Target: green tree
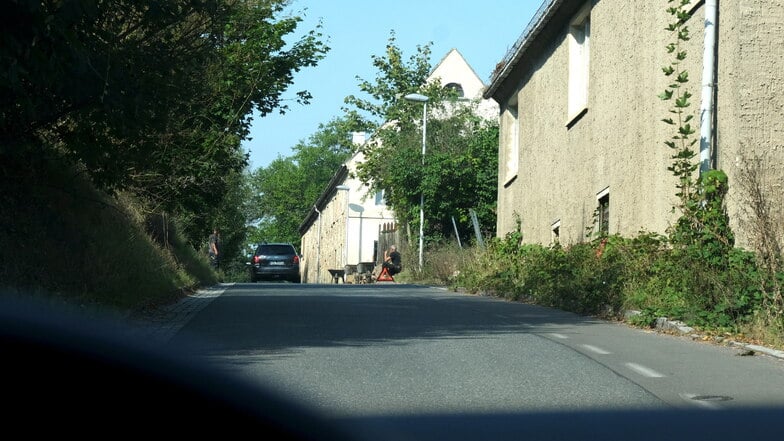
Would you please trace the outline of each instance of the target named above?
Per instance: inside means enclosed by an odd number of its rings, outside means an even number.
[[[151,211],[165,211],[188,219],[189,240],[197,244],[215,220],[211,215],[236,183],[232,176],[245,168],[247,160],[240,143],[247,137],[253,111],[263,116],[276,109],[285,110],[280,101],[300,68],[315,65],[329,49],[321,42],[318,28],[293,41],[285,41],[301,21],[299,16],[284,15],[287,0],[153,0],[145,2],[122,0],[14,1],[4,9],[5,23],[0,39],[0,176],[10,180],[29,170],[28,162],[48,157],[51,163],[69,162],[78,166],[99,187],[108,191],[129,190],[145,201]],[[307,103],[310,94],[303,90],[296,93],[300,102]]]
[[[280,157],[264,168],[257,169],[252,175],[250,209],[248,219],[252,225],[249,237],[251,243],[270,241],[299,242],[299,226],[334,174],[352,152],[352,147],[350,134],[354,123],[344,118],[335,118],[329,122],[320,125],[318,131],[309,137],[307,141],[302,141],[293,147],[294,155],[285,158]]]
[[[366,160],[358,166],[357,176],[365,183],[373,188],[385,191],[387,202],[394,210],[400,222],[414,226],[419,222],[420,195],[425,195],[425,230],[428,237],[435,239],[452,236],[452,216],[464,226],[461,232],[465,240],[470,234],[469,209],[476,210],[483,230],[491,235],[495,230],[495,202],[496,198],[498,125],[478,117],[474,103],[457,102],[454,91],[443,88],[438,80],[426,81],[431,70],[429,45],[417,46],[417,53],[405,64],[402,51],[395,45],[394,32],[390,37],[384,56],[373,56],[373,64],[379,69],[374,82],[362,80],[359,88],[371,97],[365,100],[351,96],[346,99],[346,103],[355,106],[354,113],[366,112],[386,122],[375,134],[376,142],[369,142],[363,150]],[[403,100],[402,96],[414,92],[429,96],[426,153],[422,167],[422,105]]]
[[[377,127],[385,121],[393,121],[402,116],[407,120],[406,114],[411,112],[410,106],[406,106],[401,103],[400,97],[408,93],[418,92],[426,80],[432,68],[430,63],[431,49],[431,43],[417,46],[416,54],[410,56],[408,62],[404,61],[402,50],[396,45],[396,34],[392,31],[389,36],[387,45],[383,56],[374,55],[371,57],[373,65],[378,71],[375,81],[366,80],[357,76],[360,91],[369,96],[369,98],[362,98],[352,95],[346,97],[344,110],[348,120],[362,123],[370,127]]]
[[[475,209],[484,232],[491,235],[495,232],[496,215],[497,153],[498,131],[497,123],[484,120],[476,115],[470,106],[462,106],[455,109],[449,118],[431,118],[428,122],[425,159],[422,167],[421,140],[421,130],[411,124],[407,129],[386,128],[377,133],[382,142],[369,148],[365,151],[366,161],[359,166],[359,176],[370,185],[385,190],[388,204],[393,208],[400,222],[419,225],[420,196],[424,194],[425,235],[434,239],[453,236],[452,216],[461,227],[462,240],[469,239],[473,231],[470,227],[469,209]]]

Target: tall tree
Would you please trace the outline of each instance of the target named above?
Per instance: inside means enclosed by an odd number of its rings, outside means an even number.
[[[292,85],[294,71],[316,64],[329,49],[321,42],[318,28],[291,42],[286,41],[302,18],[284,13],[288,0],[151,0],[144,2],[125,0],[18,0],[4,7],[4,27],[0,36],[0,176],[10,180],[29,170],[26,164],[35,158],[56,157],[56,162],[68,161],[82,168],[99,187],[109,190],[129,189],[147,201],[153,209],[164,210],[194,219],[192,241],[212,223],[208,215],[218,206],[233,183],[232,174],[240,172],[248,162],[240,144],[247,135],[254,109],[262,116],[281,107],[281,96]],[[308,102],[308,92],[296,92],[300,102]]]
[[[348,96],[346,103],[354,107],[350,112],[370,114],[385,122],[375,134],[376,142],[368,143],[364,150],[366,161],[358,166],[358,177],[373,188],[385,191],[388,203],[394,210],[400,222],[416,226],[419,222],[420,197],[424,194],[425,230],[427,237],[436,239],[453,235],[452,216],[467,228],[470,208],[476,211],[482,228],[489,234],[495,231],[495,206],[496,202],[498,122],[485,121],[476,114],[475,103],[456,102],[455,91],[442,87],[439,80],[427,81],[431,68],[429,62],[429,46],[417,46],[417,53],[404,64],[402,52],[396,45],[393,33],[389,40],[384,56],[373,56],[373,64],[379,69],[374,82],[364,80],[360,81],[360,89],[370,95],[366,100]],[[429,96],[426,153],[422,166],[422,104],[407,102],[401,98],[412,91]],[[464,228],[461,235],[467,238],[471,229]]]
[[[350,120],[363,122],[369,125],[378,127],[385,122],[397,120],[399,116],[405,116],[408,107],[401,103],[400,97],[405,94],[419,91],[424,84],[431,70],[430,58],[431,54],[430,43],[417,46],[416,51],[406,62],[402,51],[397,45],[395,32],[391,31],[384,55],[375,55],[371,57],[373,66],[378,70],[376,78],[372,81],[356,77],[360,91],[369,96],[364,98],[351,95],[344,100],[347,105],[344,109]]]
[[[351,133],[355,122],[345,118],[335,118],[329,122],[320,125],[318,131],[309,137],[307,141],[302,141],[293,148],[294,154],[289,157],[276,159],[265,168],[260,168],[253,173],[251,188],[253,195],[249,219],[254,226],[249,237],[252,242],[271,241],[299,242],[298,228],[312,206],[334,174],[352,152]]]

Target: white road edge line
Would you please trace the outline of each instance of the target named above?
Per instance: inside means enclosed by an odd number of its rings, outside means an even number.
[[[567,339],[569,338],[565,335],[557,333],[550,333],[549,335],[555,338],[562,339]]]
[[[666,376],[654,370],[638,364],[634,363],[624,363],[628,368],[634,371],[643,376],[651,378],[662,378]]]
[[[591,345],[586,344],[582,344],[581,346],[586,349],[597,354],[602,355],[609,355],[612,353],[601,348]]]

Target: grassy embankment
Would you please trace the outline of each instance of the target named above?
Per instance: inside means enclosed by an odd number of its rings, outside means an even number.
[[[90,309],[126,314],[151,306],[174,301],[196,287],[217,283],[217,277],[204,257],[187,244],[170,223],[166,240],[155,241],[149,233],[150,229],[140,204],[128,195],[110,196],[97,190],[79,173],[67,168],[59,168],[41,163],[31,163],[29,170],[20,170],[11,177],[1,176],[4,190],[1,196],[0,225],[3,231],[0,239],[0,289],[23,297],[30,296]]]

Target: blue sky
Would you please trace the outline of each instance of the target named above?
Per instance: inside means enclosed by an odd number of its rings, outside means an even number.
[[[313,98],[310,105],[303,106],[291,101],[289,110],[284,116],[276,113],[254,120],[251,132],[252,139],[242,145],[250,154],[251,169],[264,167],[279,156],[286,157],[291,155],[291,147],[316,132],[320,123],[324,123],[342,114],[343,99],[352,93],[364,97],[359,91],[356,76],[373,81],[377,72],[371,63],[371,56],[383,54],[391,30],[395,31],[397,44],[407,59],[416,52],[416,46],[432,42],[431,64],[435,65],[452,48],[457,48],[486,84],[494,67],[504,56],[528,24],[543,0],[386,0],[293,0],[290,6],[293,13],[305,17],[299,29],[310,30],[322,19],[324,37],[331,49],[317,67],[302,70],[295,76],[294,83],[283,98],[292,98],[295,92],[304,89],[312,92]]]

